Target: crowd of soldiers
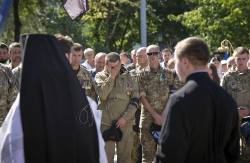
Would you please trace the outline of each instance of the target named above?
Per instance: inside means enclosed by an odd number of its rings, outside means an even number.
[[[165,49],[161,52],[157,45],[151,45],[137,49],[133,49],[130,56],[125,52],[120,54],[113,52],[108,53],[100,52],[95,55],[93,49],[90,48],[84,49],[80,43],[74,43],[70,37],[57,34],[55,36],[58,40],[80,84],[86,95],[90,97],[98,103],[98,110],[102,110],[101,131],[102,133],[114,125],[122,131],[122,138],[120,142],[110,141],[105,141],[105,148],[108,161],[110,163],[114,161],[115,143],[117,148],[117,162],[131,162],[135,163],[140,162],[153,162],[157,148],[157,144],[150,131],[150,127],[154,124],[161,126],[163,122],[163,116],[169,96],[182,87],[185,83],[180,81],[175,71],[175,67],[173,53],[170,49]],[[21,48],[19,43],[13,43],[8,47],[5,43],[0,43],[0,69],[2,70],[0,76],[0,89],[1,93],[0,100],[0,126],[4,120],[19,91],[19,86],[22,67],[21,58]],[[249,50],[243,47],[235,48],[234,56],[226,64],[230,65],[231,61],[236,61],[221,77],[220,85],[230,93],[238,105],[239,118],[250,115],[250,71],[247,66],[249,58]],[[246,143],[245,139],[241,138],[242,142],[241,149],[241,162],[250,162],[250,150]],[[81,62],[84,55],[86,60],[82,65]],[[141,151],[137,149],[141,146]]]

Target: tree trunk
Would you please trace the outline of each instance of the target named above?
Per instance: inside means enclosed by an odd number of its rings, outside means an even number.
[[[111,8],[109,3],[108,9],[108,13],[106,14],[108,14],[106,19],[105,30],[106,34],[105,32],[106,44],[106,48],[109,52],[110,50],[110,43],[109,30],[110,32],[109,26],[110,14],[110,10]]]
[[[125,36],[127,32],[130,20],[130,15],[128,15],[127,19],[126,26],[123,33],[121,43],[119,47],[119,51],[121,51],[123,46],[123,41],[124,43]]]
[[[100,35],[99,31],[100,25],[102,20],[100,19],[98,19],[96,24],[95,27],[94,36],[97,40],[97,42],[100,42]]]
[[[113,27],[112,33],[110,35],[110,42],[111,42],[115,33],[117,25],[118,25],[119,21],[120,13],[118,13],[115,24]]]
[[[19,0],[13,0],[13,5],[14,11],[13,9],[14,13],[14,23],[15,27],[14,34],[14,40],[15,42],[19,42],[20,33],[21,27],[21,23],[19,17],[18,8]]]

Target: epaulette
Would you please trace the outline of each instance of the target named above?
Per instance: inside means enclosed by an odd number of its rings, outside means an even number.
[[[128,71],[127,70],[124,66],[123,66],[121,66],[120,73],[120,75],[126,72],[130,72]]]
[[[11,75],[11,71],[9,67],[6,65],[1,63],[0,65],[5,73],[9,76]]]
[[[83,65],[79,65],[82,67],[86,69],[87,71],[88,69]]]

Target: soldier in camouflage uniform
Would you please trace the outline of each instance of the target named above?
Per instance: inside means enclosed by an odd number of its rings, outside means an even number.
[[[228,91],[228,92],[233,98],[236,101],[238,109],[239,118],[242,119],[242,117],[249,116],[250,112],[250,69],[247,68],[247,64],[249,53],[248,49],[247,49],[243,47],[239,47],[235,49],[234,54],[236,65],[236,70],[234,71],[228,71],[223,77],[221,81],[221,85],[224,89]],[[241,136],[242,145],[241,146],[241,163],[249,163],[250,161],[250,149],[247,145],[245,139]],[[240,125],[241,123],[241,119],[239,123]]]
[[[20,66],[15,67],[17,68],[12,69],[12,72],[14,76],[16,83],[16,85],[19,91],[19,86],[21,78],[22,64],[21,62],[19,65]]]
[[[131,58],[133,61],[127,68],[128,71],[130,71],[136,68],[136,56],[137,50],[135,49],[134,48],[131,52]]]
[[[0,63],[7,65],[11,64],[11,60],[9,56],[8,55],[8,50],[9,52],[8,46],[4,43],[0,42]]]
[[[167,68],[171,70],[173,75],[173,79],[171,85],[169,87],[169,97],[176,91],[180,89],[184,84],[185,83],[181,82],[176,72],[175,67],[175,59],[173,58],[172,57],[169,61],[168,59]]]
[[[73,70],[75,73],[77,78],[80,83],[81,87],[85,90],[85,94],[90,97],[94,100],[95,100],[95,95],[94,86],[92,80],[91,74],[88,70],[81,66],[80,67],[80,63],[82,59],[83,54],[83,50],[82,45],[81,45],[78,43],[74,43],[72,47],[71,48],[71,52],[69,56],[69,60]]]
[[[133,128],[134,132],[133,139],[133,147],[131,155],[132,163],[137,163],[138,161],[138,157],[140,160],[141,156],[141,149],[140,151],[138,148],[140,144],[140,131],[139,126],[141,111],[141,102],[135,114],[136,124]],[[138,65],[138,67],[137,68],[130,71],[131,75],[134,76],[139,82],[139,76],[141,69],[145,68],[147,65],[146,47],[142,47],[138,49],[136,53],[136,61]],[[140,153],[138,153],[139,151]]]
[[[172,82],[172,73],[171,71],[160,66],[159,62],[160,54],[159,47],[156,45],[151,45],[147,47],[146,52],[149,64],[146,68],[142,69],[140,73],[140,99],[143,105],[141,112],[141,116],[140,125],[141,133],[140,137],[142,146],[142,162],[151,163],[154,158],[156,153],[157,145],[152,136],[150,132],[150,127],[152,123],[159,125],[161,125],[163,120],[164,110],[166,106],[167,101],[169,97],[169,87]]]
[[[10,43],[9,50],[9,55],[11,58],[11,63],[8,65],[10,68],[12,70],[18,66],[20,65],[22,57],[21,51],[21,47],[19,43],[15,42],[11,44]]]
[[[180,89],[180,88],[184,86],[185,83],[181,82],[175,70],[176,69],[172,70],[173,78],[171,85],[169,87],[169,97],[175,92]]]
[[[131,163],[131,154],[133,142],[132,134],[133,134],[132,128],[134,124],[134,115],[139,105],[139,94],[138,81],[131,76],[131,75],[125,68],[121,67],[120,56],[114,52],[110,52],[105,58],[106,66],[104,70],[96,74],[95,81],[95,86],[99,101],[98,102],[98,110],[102,110],[101,129],[102,133],[111,127],[112,121],[117,120],[116,127],[121,129],[123,135],[121,141],[116,142],[110,140],[105,142],[105,147],[107,158],[109,163],[113,163],[114,154],[115,150],[115,143],[117,144],[117,162]]]
[[[4,65],[0,63],[0,126],[1,126],[8,112],[16,98],[18,91],[15,83],[15,79],[12,73],[12,72],[7,65]]]
[[[234,66],[235,64],[235,58],[233,57],[229,57],[227,60],[227,68],[228,70]]]

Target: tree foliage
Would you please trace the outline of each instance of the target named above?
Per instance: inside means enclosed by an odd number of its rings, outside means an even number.
[[[86,13],[83,17],[83,21],[89,25],[89,30],[92,31],[91,36],[94,40],[94,48],[97,45],[102,46],[104,51],[116,51],[118,52],[130,49],[135,42],[138,42],[139,34],[138,35],[139,27],[139,14],[138,16],[139,5],[138,0],[121,0],[117,1],[105,0],[90,0],[90,11]]]
[[[53,0],[49,1],[45,1],[45,3],[41,5],[39,10],[37,11],[38,19],[41,24],[40,30],[42,33],[51,34],[53,35],[59,33],[66,35],[70,37],[76,42],[81,44],[85,47],[88,47],[89,45],[87,41],[89,39],[86,34],[85,31],[87,31],[87,25],[85,25],[83,21],[79,18],[74,21],[71,20],[65,11],[62,7],[60,2]]]
[[[222,40],[227,39],[235,46],[233,47],[242,46],[248,46],[249,48],[250,42],[250,34],[249,21],[250,17],[249,13],[250,9],[248,6],[250,0],[227,0],[229,1],[221,0],[186,0],[186,2],[191,2],[193,6],[193,9],[178,15],[176,14],[169,15],[169,19],[182,23],[186,27],[190,30],[190,35],[197,36],[204,38],[212,51],[216,51],[219,46]]]
[[[182,0],[147,0],[147,22],[148,30],[147,28],[148,33],[147,33],[149,40],[148,38],[148,43],[151,44],[156,42],[155,38],[156,38],[157,33],[161,34],[163,35],[163,39],[162,44],[165,45],[172,45],[172,47],[181,39],[186,38],[189,34],[189,32],[187,28],[181,23],[168,18],[168,15],[178,15],[183,13],[188,10],[190,10],[190,4],[186,3]]]
[[[54,34],[59,33],[72,37],[74,41],[82,44],[84,48],[91,47],[97,52],[102,51],[107,52],[114,51],[119,52],[132,50],[132,46],[140,42],[140,0],[89,0],[89,10],[82,17],[72,22],[64,10],[61,5],[61,0],[19,0],[18,11],[21,24],[21,29],[20,33],[41,33]],[[227,39],[231,41],[234,47],[242,45],[250,48],[250,35],[249,20],[250,16],[248,12],[250,9],[248,6],[250,0],[184,0],[147,0],[147,39],[148,44],[157,44],[156,35],[160,33],[163,37],[161,44],[164,47],[171,45],[173,47],[176,42],[189,36],[198,36],[204,38],[207,42],[211,50],[214,51],[219,47],[222,40]],[[6,42],[8,44],[15,40],[14,32],[15,30],[14,22],[13,9],[12,7],[7,21],[1,41]]]
[[[38,6],[42,3],[42,1],[36,0],[13,0],[13,5],[14,3],[15,2],[18,6],[17,10],[18,8],[17,14],[19,14],[15,16],[18,16],[20,20],[20,24],[19,23],[14,21],[15,17],[14,16],[14,8],[12,4],[12,6],[9,12],[8,17],[5,24],[4,29],[3,36],[2,34],[1,41],[2,41],[8,44],[12,43],[10,42],[18,41],[19,36],[20,34],[29,33],[38,33],[41,25],[38,20],[36,12],[37,11],[36,8]],[[20,25],[20,30],[15,27],[17,26]],[[18,30],[17,33],[16,37],[15,35],[15,30]]]

